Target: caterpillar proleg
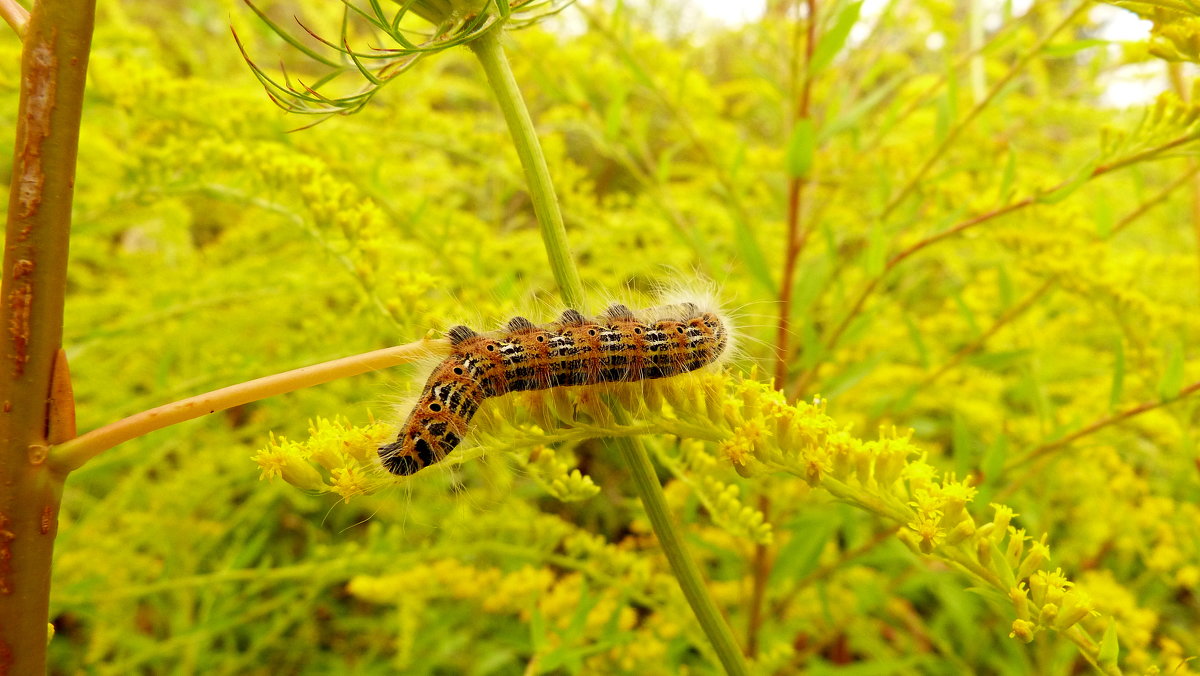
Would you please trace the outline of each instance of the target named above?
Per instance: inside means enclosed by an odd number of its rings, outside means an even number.
[[[512,392],[668,378],[699,369],[720,359],[729,347],[730,329],[715,312],[705,311],[691,301],[653,308],[636,313],[624,305],[614,304],[593,320],[570,308],[555,322],[540,326],[523,317],[513,317],[502,331],[480,334],[465,326],[455,326],[447,332],[453,352],[436,366],[395,441],[378,449],[384,466],[395,475],[410,475],[446,457],[467,433],[471,419],[485,400]]]

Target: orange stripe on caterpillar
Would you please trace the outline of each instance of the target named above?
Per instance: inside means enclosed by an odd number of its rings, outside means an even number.
[[[446,457],[468,432],[470,421],[486,399],[511,392],[541,390],[558,387],[630,382],[676,376],[718,361],[729,345],[729,329],[715,313],[702,311],[693,302],[650,309],[641,314],[655,318],[643,320],[625,305],[613,305],[593,320],[570,308],[556,322],[540,327],[522,316],[511,319],[503,331],[482,335],[462,325],[448,330],[453,352],[434,369],[395,441],[378,449],[384,466],[395,475],[410,475]]]

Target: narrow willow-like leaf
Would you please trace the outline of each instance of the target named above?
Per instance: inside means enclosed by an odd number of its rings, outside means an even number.
[[[810,118],[805,117],[797,120],[793,128],[789,141],[786,158],[786,165],[788,176],[794,178],[801,178],[807,175],[812,166],[815,150],[815,130],[813,122]]]
[[[862,1],[850,3],[840,11],[833,26],[820,37],[813,52],[813,56],[809,68],[810,76],[814,75],[823,71],[843,48],[851,30],[858,20],[860,16]]]
[[[1118,335],[1114,340],[1114,364],[1110,392],[1109,404],[1111,409],[1115,409],[1121,400],[1123,391],[1125,372],[1125,365],[1124,342],[1122,337]]]
[[[1158,393],[1161,399],[1165,400],[1177,397],[1183,385],[1184,379],[1184,359],[1182,347],[1179,341],[1173,339],[1167,341],[1165,349],[1165,367],[1158,386]]]

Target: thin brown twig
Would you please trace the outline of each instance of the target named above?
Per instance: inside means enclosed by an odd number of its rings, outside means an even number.
[[[1147,212],[1159,204],[1166,201],[1172,192],[1197,175],[1200,170],[1200,163],[1192,162],[1187,171],[1150,199],[1144,202],[1114,225],[1106,237],[1111,238],[1131,225]]]
[[[973,341],[959,350],[945,363],[936,371],[924,379],[915,389],[921,389],[931,384],[947,372],[955,367],[968,357],[977,352],[1002,328],[1030,309],[1039,300],[1054,286],[1056,280],[1050,278],[1020,302],[1012,306],[999,317],[988,330],[983,333]]]
[[[1027,311],[1043,296],[1053,288],[1055,280],[1051,279],[1045,281],[1040,287],[1020,302],[1013,306],[999,317],[991,327],[968,345],[959,350],[944,364],[936,371],[921,382],[917,389],[926,387],[980,349],[1003,327]],[[1149,199],[1142,203],[1118,222],[1109,233],[1109,238],[1127,227],[1151,209],[1166,200],[1170,194],[1200,171],[1200,165],[1191,167],[1179,178]]]
[[[1005,472],[1070,445],[1079,439],[1110,426],[1183,399],[1200,390],[1200,380],[1182,388],[1175,396],[1155,401],[1142,403],[1114,414],[1101,418],[1078,430],[1056,440],[1042,444],[1030,450],[1006,464]]]
[[[747,631],[746,654],[750,657],[756,656],[758,649],[758,637],[763,621],[763,612],[767,583],[774,564],[770,547],[756,542],[752,567],[753,574],[752,583],[752,593]],[[771,503],[769,497],[765,494],[759,494],[758,499],[758,508],[764,517],[764,521],[769,521]]]
[[[1090,5],[1086,2],[1082,2],[1058,24],[1048,32],[1009,69],[1007,73],[996,81],[984,98],[975,105],[961,121],[950,129],[934,151],[904,185],[889,201],[882,211],[879,220],[884,222],[894,211],[916,188],[925,176],[949,149],[959,136],[1034,57],[1041,53],[1043,47]]]
[[[798,261],[807,240],[807,232],[801,221],[804,191],[808,182],[807,175],[790,176],[788,187],[787,216],[788,227],[783,272],[780,289],[780,305],[776,343],[777,359],[775,373],[776,388],[785,389],[787,378],[792,295]],[[757,655],[759,633],[762,625],[767,581],[772,569],[772,555],[768,545],[756,542],[753,569],[753,587],[747,631],[747,655]],[[817,0],[804,0],[806,11],[803,69],[793,70],[793,84],[798,74],[802,78],[795,116],[796,121],[810,119],[813,74],[811,66],[817,40]],[[766,517],[771,505],[768,495],[759,495],[759,509]],[[797,14],[800,2],[796,1]],[[796,69],[795,58],[791,65]]]
[[[411,362],[443,350],[448,345],[447,341],[427,339],[403,345],[374,351],[308,366],[241,383],[177,401],[132,415],[51,447],[46,463],[52,470],[65,475],[101,453],[121,443],[165,427],[244,404],[338,379]]]
[[[1029,197],[1011,204],[982,214],[962,222],[946,230],[919,241],[889,259],[881,272],[871,279],[855,300],[850,309],[825,341],[825,352],[831,353],[853,320],[860,313],[866,302],[887,275],[899,264],[917,252],[937,242],[941,241],[977,225],[1029,206],[1036,201],[1034,197]],[[804,374],[793,389],[799,395],[804,393],[818,375],[822,363],[818,362]]]
[[[976,226],[1035,204],[1042,198],[1070,185],[1072,181],[1064,181],[1056,186],[1034,196],[1030,196],[963,221],[945,230],[917,241],[890,258],[880,272],[871,278],[852,304],[849,310],[823,343],[827,354],[832,352],[853,320],[858,316],[866,302],[890,272],[906,259],[932,245],[959,234]],[[1086,182],[1153,157],[1167,151],[1194,141],[1200,138],[1200,131],[1193,131],[1161,145],[1142,151],[1108,164],[1097,165],[1087,177]],[[817,362],[813,368],[806,372],[792,389],[797,393],[803,393],[817,378],[822,362]]]
[[[777,350],[775,377],[777,387],[784,388],[786,384],[789,349],[790,319],[793,289],[797,264],[807,239],[807,233],[801,222],[803,195],[807,182],[807,176],[792,176],[789,180],[787,210],[788,228],[785,249],[785,256],[780,293],[780,307],[776,342]],[[816,40],[816,0],[805,0],[807,11],[803,77],[796,113],[797,122],[810,117],[812,75],[809,71]]]
[[[29,12],[21,5],[14,0],[0,0],[0,14],[20,38],[24,38],[29,18]]]

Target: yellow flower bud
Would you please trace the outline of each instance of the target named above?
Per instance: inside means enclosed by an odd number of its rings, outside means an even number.
[[[1009,633],[1010,638],[1015,638],[1025,643],[1029,643],[1033,640],[1036,626],[1031,622],[1021,619],[1017,619],[1012,624],[1012,632]]]

